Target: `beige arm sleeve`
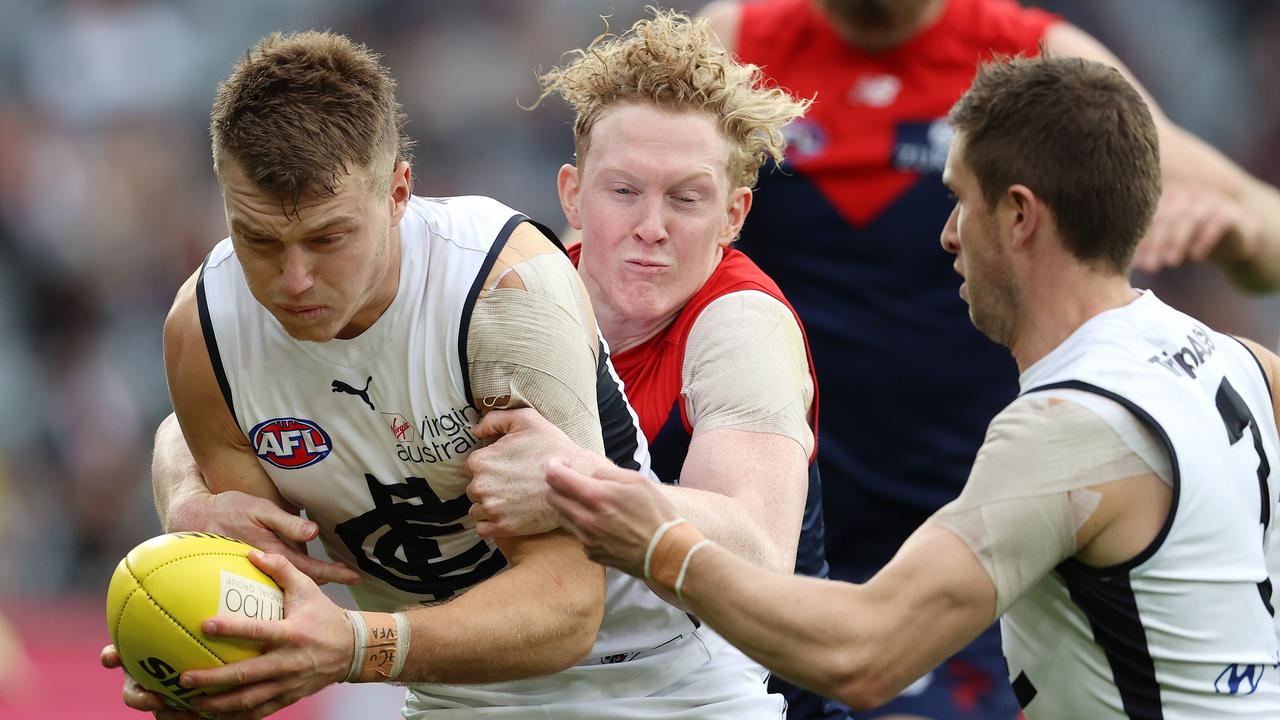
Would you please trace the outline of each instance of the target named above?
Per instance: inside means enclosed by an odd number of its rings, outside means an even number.
[[[1096,509],[1102,495],[1089,487],[1157,471],[1101,415],[1079,403],[1038,393],[1016,399],[992,421],[961,496],[938,511],[929,521],[950,531],[965,541],[990,576],[997,590],[997,616],[1014,603],[1027,589],[1076,551],[1076,533]],[[1120,411],[1110,418],[1120,423],[1125,415],[1139,429],[1141,424],[1113,401],[1102,399]],[[1150,433],[1134,429],[1132,436],[1142,442],[1156,443]]]
[[[703,309],[690,332],[682,368],[682,386],[694,435],[710,430],[723,428],[782,435],[797,441],[807,456],[812,454],[814,439],[808,419],[814,393],[803,337],[793,313],[778,300],[758,291],[741,291],[718,298]]]
[[[471,391],[482,411],[532,406],[579,445],[602,455],[604,451],[596,395],[598,337],[589,301],[576,271],[566,257],[543,240],[550,252],[522,252],[516,237],[512,238],[510,252],[504,251],[498,267],[476,301],[469,329],[467,347]],[[514,283],[511,273],[520,278]]]

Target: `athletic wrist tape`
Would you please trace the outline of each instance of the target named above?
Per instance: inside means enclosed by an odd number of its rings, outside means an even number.
[[[678,582],[682,581],[682,570],[686,570],[686,561],[692,549],[706,538],[691,524],[684,522],[669,527],[654,543],[649,563],[649,573],[647,579],[668,590],[675,592]]]
[[[689,565],[695,553],[713,541],[704,538],[693,545],[686,553],[676,580],[674,586],[674,591],[677,598],[682,602],[684,601],[682,590]]]
[[[410,639],[410,626],[406,616],[402,613],[357,612],[348,610],[346,614],[351,622],[355,636],[352,663],[345,682],[381,682],[397,680],[404,666]]]

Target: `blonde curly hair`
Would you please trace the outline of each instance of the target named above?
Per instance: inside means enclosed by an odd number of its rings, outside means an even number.
[[[573,128],[578,164],[584,163],[589,147],[591,130],[602,115],[613,106],[643,102],[671,110],[709,113],[731,144],[727,172],[734,187],[754,187],[760,166],[770,157],[781,163],[785,144],[781,128],[804,113],[812,100],[798,100],[780,88],[766,86],[762,71],[755,65],[738,62],[717,44],[706,18],[691,19],[682,13],[648,7],[654,18],[640,20],[619,36],[606,31],[585,48],[566,53],[572,60],[539,76],[542,92],[534,107],[556,92],[577,112]]]

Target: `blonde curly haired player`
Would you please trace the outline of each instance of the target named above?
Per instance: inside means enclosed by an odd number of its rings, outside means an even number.
[[[605,33],[540,78],[543,90],[539,103],[558,93],[574,111],[575,163],[561,167],[557,185],[566,218],[582,242],[568,248],[587,287],[618,372],[648,440],[657,476],[680,484],[661,487],[695,526],[744,558],[768,569],[826,576],[815,431],[818,418],[817,385],[800,321],[775,283],[732,245],[751,206],[758,170],[768,160],[778,161],[784,148],[783,128],[811,105],[764,80],[758,67],[738,62],[715,44],[707,23],[669,11],[650,10],[654,14],[619,34]],[[546,502],[542,459],[555,447],[575,450],[534,413],[491,415],[480,428],[508,433],[501,441],[472,455],[472,495],[481,533],[520,534],[556,526]],[[826,706],[830,702],[773,679],[770,688],[786,695],[790,709]]]

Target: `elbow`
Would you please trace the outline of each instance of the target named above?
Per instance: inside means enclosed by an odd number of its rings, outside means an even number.
[[[845,679],[834,689],[833,696],[856,712],[865,712],[882,706],[894,699],[898,695],[887,684],[868,678]]]
[[[549,673],[560,672],[578,664],[588,657],[595,644],[603,617],[604,607],[603,586],[600,592],[578,593],[565,604],[559,617],[560,623],[554,644],[556,649],[547,655],[548,665],[545,671]]]
[[[560,655],[563,665],[557,671],[566,669],[575,665],[587,658],[595,644],[603,616],[604,606],[604,596],[601,592],[597,597],[589,598],[577,603],[572,613],[565,614],[568,619],[566,630],[563,635],[564,641]]]
[[[603,587],[600,592],[591,594],[580,603],[575,616],[566,650],[566,656],[569,661],[566,668],[577,664],[588,657],[595,644],[603,618],[605,599]]]
[[[830,687],[824,689],[829,694],[855,711],[868,711],[884,705],[894,699],[904,687],[901,683],[895,681],[885,669],[875,667],[873,657],[847,652],[842,657],[834,659],[830,667],[834,669]]]
[[[798,537],[789,542],[776,543],[769,547],[771,551],[763,564],[772,571],[789,575],[796,572],[796,567],[798,548]]]

